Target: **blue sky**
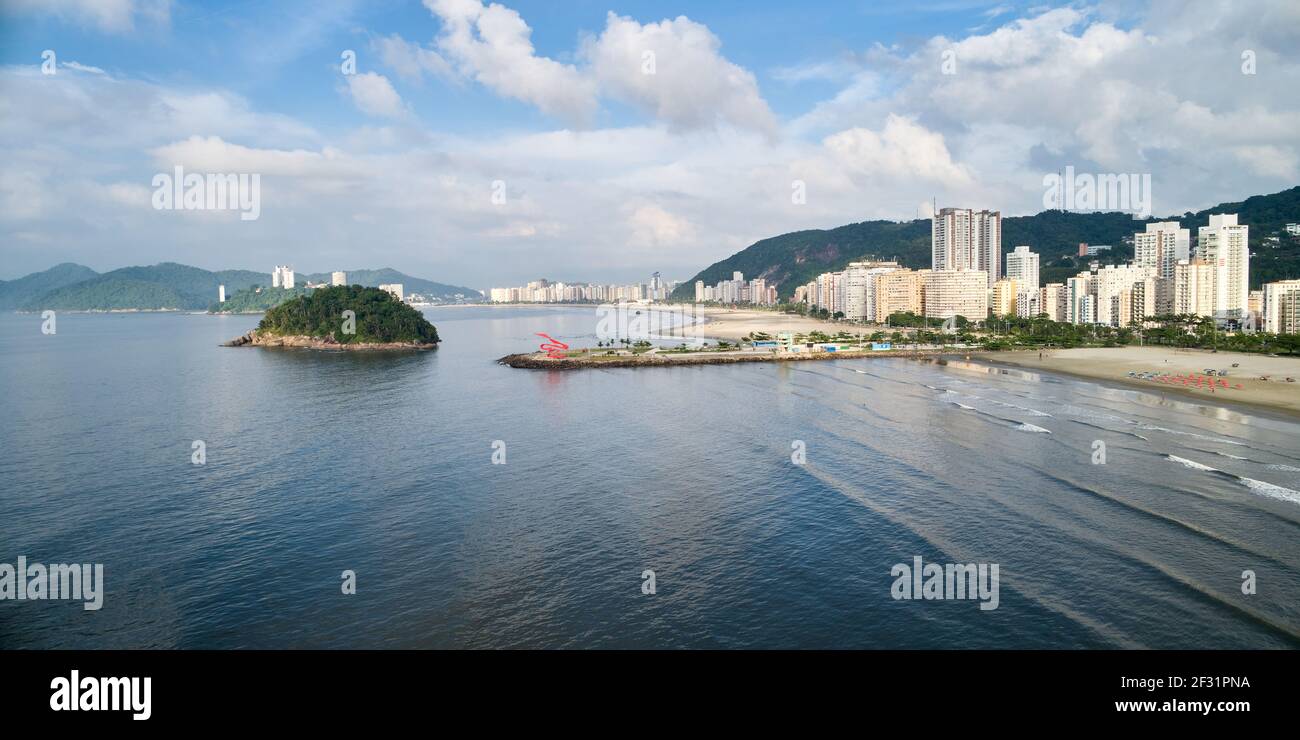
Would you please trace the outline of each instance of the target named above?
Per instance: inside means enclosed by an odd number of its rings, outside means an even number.
[[[1069,164],[1081,171],[1152,174],[1155,214],[1171,213],[1294,186],[1300,175],[1297,102],[1300,13],[1293,2],[1034,3],[737,2],[533,1],[487,6],[475,0],[202,3],[159,0],[9,0],[0,13],[0,108],[19,112],[0,123],[8,170],[0,176],[0,234],[6,279],[68,259],[100,269],[169,259],[215,269],[292,263],[302,270],[389,266],[443,281],[488,288],[538,277],[634,281],[655,270],[679,279],[768,235],[873,218],[913,219],[928,200],[1029,214],[1043,209],[1042,178]],[[160,211],[150,205],[151,178],[178,165],[192,172],[252,172],[262,176],[261,215],[253,222],[231,214]],[[41,53],[56,51],[58,74],[40,75]],[[341,74],[342,51],[356,51],[357,75]],[[659,68],[647,76],[642,55],[652,48]],[[806,203],[789,197],[794,182],[805,184]],[[489,199],[498,181],[510,197],[500,204]],[[947,52],[957,61],[949,75],[940,66]],[[1246,50],[1259,68],[1242,72]]]

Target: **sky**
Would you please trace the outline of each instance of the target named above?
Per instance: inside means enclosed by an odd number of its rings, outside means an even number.
[[[929,215],[929,203],[1033,214],[1046,208],[1044,178],[1069,166],[1084,173],[1150,175],[1153,214],[1174,214],[1300,185],[1300,3],[1289,0],[1040,4],[946,0],[931,3],[738,1],[512,0],[336,1],[0,0],[0,280],[74,261],[99,270],[172,260],[205,268],[263,270],[287,263],[302,272],[388,267],[428,279],[483,289],[535,280],[642,282],[654,271],[681,280],[769,235],[875,219],[906,220]],[[178,167],[186,173],[258,176],[257,213],[159,206],[159,179]]]

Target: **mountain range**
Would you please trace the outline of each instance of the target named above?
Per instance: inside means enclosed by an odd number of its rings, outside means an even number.
[[[1004,252],[1025,244],[1040,255],[1042,282],[1057,282],[1086,268],[1086,260],[1077,259],[1078,244],[1111,245],[1113,249],[1100,259],[1107,262],[1132,258],[1131,236],[1152,221],[1178,221],[1195,235],[1211,214],[1238,213],[1240,223],[1250,225],[1251,287],[1275,280],[1300,277],[1300,239],[1285,232],[1286,223],[1300,223],[1300,185],[1274,194],[1253,196],[1239,202],[1225,203],[1200,211],[1162,218],[1136,219],[1129,213],[1111,212],[1081,213],[1049,209],[1032,216],[1002,218],[1002,243]],[[733,272],[742,272],[747,280],[760,277],[777,286],[780,299],[788,299],[796,288],[822,273],[841,270],[850,262],[866,259],[893,259],[914,270],[931,267],[931,224],[929,218],[899,222],[879,220],[856,223],[825,230],[805,230],[762,239],[730,257],[712,264],[675,288],[672,299],[692,301],[697,279],[709,285],[731,278]],[[1279,237],[1276,246],[1266,240],[1270,237]]]
[[[255,285],[270,286],[270,273],[244,270],[211,271],[175,263],[126,267],[100,274],[88,267],[72,263],[63,263],[44,271],[0,283],[0,310],[53,310],[76,311],[107,310],[204,310],[216,300],[219,285],[225,285],[227,295]],[[456,301],[459,296],[469,300],[481,298],[480,292],[470,288],[439,283],[407,275],[390,268],[346,270],[349,283],[371,287],[386,283],[402,283],[407,294],[418,293],[437,300]],[[296,281],[329,282],[330,273],[298,274]]]

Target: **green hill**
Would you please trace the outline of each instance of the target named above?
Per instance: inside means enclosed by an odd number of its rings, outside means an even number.
[[[178,309],[184,307],[184,298],[174,290],[160,283],[101,275],[101,276],[52,291],[41,298],[27,304],[27,310],[44,310],[48,309],[70,311]]]
[[[30,274],[24,277],[8,281],[0,281],[0,309],[9,310],[22,308],[30,302],[56,289],[97,277],[98,273],[90,268],[74,263],[62,263],[44,271]]]
[[[259,311],[274,306],[273,294],[243,296],[243,292],[255,287],[269,285],[270,273],[244,270],[211,271],[176,263],[125,267],[101,274],[83,266],[66,263],[44,271],[10,281],[0,281],[0,309],[36,311],[50,309],[70,311],[87,310],[237,310]],[[434,299],[452,301],[481,299],[481,294],[473,289],[430,281],[406,275],[390,268],[348,271],[349,282],[372,287],[385,283],[402,283],[407,294],[418,293]],[[227,307],[214,308],[220,285],[225,285],[228,299],[239,299],[244,308]],[[329,283],[329,274],[299,274],[297,283],[304,286],[307,281]],[[297,294],[275,296],[282,300]]]
[[[314,289],[307,295],[297,297],[267,311],[257,328],[258,333],[279,336],[305,336],[321,338],[332,335],[339,344],[364,343],[416,342],[427,344],[440,342],[436,328],[417,310],[397,300],[390,293],[374,288],[353,285]],[[355,312],[355,333],[348,334],[343,331],[343,313],[346,309]]]
[[[251,313],[264,312],[289,300],[312,293],[312,289],[298,287],[288,289],[255,285],[227,296],[227,300],[223,303],[214,301],[207,307],[208,313]]]
[[[1075,257],[1079,243],[1112,245],[1111,260],[1131,259],[1133,249],[1122,242],[1150,221],[1176,220],[1195,234],[1198,227],[1207,225],[1210,213],[1238,213],[1241,223],[1251,225],[1250,241],[1254,258],[1251,271],[1252,288],[1266,281],[1300,277],[1300,238],[1285,235],[1284,224],[1300,222],[1300,186],[1274,194],[1251,197],[1236,203],[1225,203],[1195,213],[1139,220],[1126,213],[1078,213],[1053,210],[1030,216],[1003,218],[1002,244],[1004,252],[1024,243],[1040,254],[1044,281],[1058,280],[1087,266]],[[677,300],[693,300],[696,279],[712,285],[740,270],[748,280],[759,276],[777,285],[780,298],[788,298],[796,288],[823,272],[840,270],[850,262],[866,258],[895,259],[914,270],[931,266],[931,229],[929,219],[897,222],[879,220],[851,224],[831,229],[794,232],[760,240],[744,250],[710,266],[676,288],[672,297]],[[1277,247],[1267,246],[1266,237],[1280,236]]]

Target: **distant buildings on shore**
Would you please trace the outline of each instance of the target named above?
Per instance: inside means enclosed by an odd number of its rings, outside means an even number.
[[[519,287],[491,288],[487,294],[493,303],[553,303],[578,302],[665,301],[679,283],[675,281],[664,281],[656,271],[647,283],[624,285],[577,284],[540,279]]]
[[[272,287],[291,289],[295,287],[295,274],[293,268],[286,266],[276,266],[272,273]]]
[[[746,283],[742,272],[735,271],[731,280],[720,281],[713,286],[708,286],[701,280],[697,280],[694,287],[696,302],[713,302],[733,304],[775,305],[777,301],[777,292],[774,285],[769,285],[764,278],[756,278]]]

